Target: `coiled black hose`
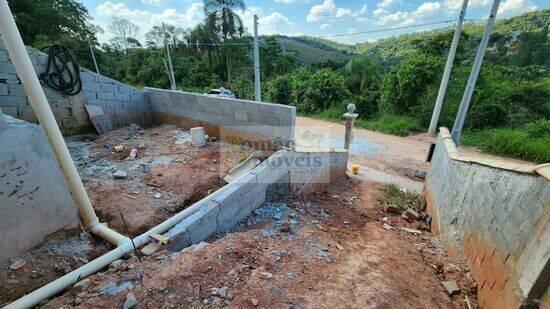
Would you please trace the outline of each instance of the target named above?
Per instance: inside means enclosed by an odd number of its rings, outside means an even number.
[[[64,45],[52,45],[40,49],[48,55],[48,60],[46,70],[44,73],[40,74],[39,78],[48,86],[66,95],[77,95],[82,89],[82,83],[80,77],[80,69],[77,63],[73,58],[69,50]]]

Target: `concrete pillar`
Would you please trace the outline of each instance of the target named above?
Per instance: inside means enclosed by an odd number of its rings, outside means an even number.
[[[344,148],[349,151],[349,146],[351,142],[353,137],[353,133],[352,132],[354,123],[358,116],[358,114],[354,113],[356,109],[356,107],[354,104],[350,104],[347,106],[348,112],[343,115],[343,116],[346,120],[345,135],[345,139]]]

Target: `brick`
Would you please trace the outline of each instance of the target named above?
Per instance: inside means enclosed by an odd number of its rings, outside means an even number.
[[[10,96],[23,97],[27,96],[26,95],[24,88],[22,84],[14,83],[9,83],[7,84],[8,88],[8,91]]]
[[[27,106],[27,98],[25,97],[1,96],[3,97],[0,97],[0,106],[17,107],[22,107]]]

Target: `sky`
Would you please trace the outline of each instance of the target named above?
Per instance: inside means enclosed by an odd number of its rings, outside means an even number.
[[[456,20],[463,0],[343,0],[245,0],[246,8],[244,12],[238,12],[249,33],[252,33],[253,14],[259,15],[259,34],[280,34],[292,36],[304,35],[328,38],[332,35],[343,34],[407,26],[449,20]],[[98,36],[101,42],[107,42],[112,36],[105,27],[114,17],[125,18],[139,26],[140,30],[137,38],[143,42],[145,33],[151,28],[164,22],[186,29],[191,28],[204,19],[202,0],[80,0],[88,9],[93,19],[93,23],[100,25],[106,32]],[[550,0],[501,0],[497,18],[505,18],[540,9],[550,8]],[[426,30],[444,26],[443,24],[357,35],[347,35],[330,39],[349,44],[370,41],[415,31]],[[469,0],[466,18],[473,19],[486,19],[493,0]]]

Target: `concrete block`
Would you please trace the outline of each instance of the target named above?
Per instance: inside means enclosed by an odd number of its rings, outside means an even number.
[[[26,93],[22,84],[10,82],[11,83],[7,83],[8,88],[8,92],[10,96],[22,97],[26,97]]]
[[[111,83],[101,83],[100,86],[101,91],[118,92],[118,86]]]
[[[8,95],[8,87],[6,83],[0,83],[0,96],[4,96]]]
[[[91,91],[83,90],[83,94],[84,98],[88,100],[97,99],[97,92],[93,91]]]
[[[10,62],[0,62],[0,72],[7,74],[15,75],[16,73],[16,71],[12,63]]]
[[[95,79],[94,74],[95,76],[95,74],[89,71],[86,71],[84,70],[80,72],[80,77],[83,82],[93,82]]]
[[[18,80],[18,78],[16,74],[14,73],[0,72],[0,79],[5,80]]]
[[[0,62],[8,62],[8,54],[6,50],[0,50]]]
[[[127,109],[121,108],[115,108],[115,116],[118,117],[127,117],[129,115],[129,111]]]
[[[260,120],[262,125],[277,126],[279,125],[279,121],[278,117],[274,116],[267,115],[261,114],[261,116]]]
[[[37,123],[38,121],[35,114],[33,109],[30,107],[19,107],[17,108],[18,112],[18,118],[32,123]]]
[[[151,109],[151,108],[150,104],[144,101],[142,102],[138,102],[137,108],[140,110],[146,111],[150,111]]]
[[[0,106],[5,107],[3,106],[10,107],[22,107],[27,106],[27,98],[25,97],[2,96],[1,96],[0,99]]]
[[[254,123],[257,124],[261,123],[261,115],[258,113],[248,112],[247,114],[247,118],[250,123]]]
[[[247,117],[247,113],[244,109],[242,110],[235,110],[235,118],[236,120],[246,122],[248,118]]]
[[[136,109],[138,108],[138,104],[135,102],[124,101],[123,103],[122,101],[122,106],[124,109],[128,109],[128,110],[132,109]]]
[[[192,142],[193,145],[197,147],[203,146],[205,143],[206,142],[205,137],[205,132],[203,127],[198,127],[194,128],[191,128],[190,131]]]
[[[9,115],[9,116],[17,118],[17,116],[18,118],[17,107],[13,107],[1,106],[0,108],[4,115]],[[0,105],[1,103],[1,96],[0,98]]]
[[[121,93],[115,93],[115,100],[122,101],[130,101],[130,96],[129,94]]]
[[[98,92],[98,99],[103,100],[108,100],[113,101],[114,99],[114,92],[101,91],[103,92]]]
[[[101,91],[100,84],[97,83],[92,81],[82,81],[82,90],[85,91],[97,92]]]

